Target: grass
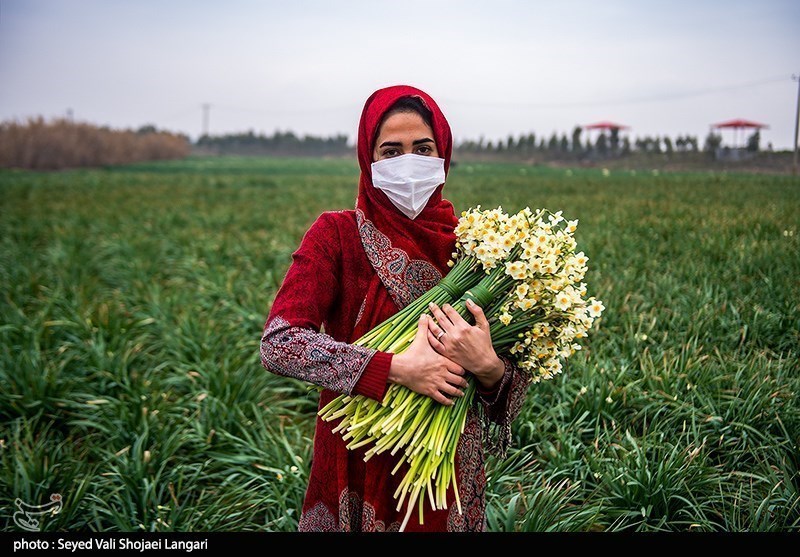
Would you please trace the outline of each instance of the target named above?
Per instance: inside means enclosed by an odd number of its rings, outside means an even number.
[[[354,161],[219,158],[53,173],[0,171],[0,522],[13,531],[14,498],[41,505],[55,492],[63,494],[63,512],[43,520],[43,530],[144,531],[295,530],[307,480],[317,394],[301,383],[267,373],[259,364],[258,344],[265,317],[303,233],[321,211],[354,207],[358,167]],[[587,283],[607,307],[593,335],[559,378],[533,387],[513,428],[514,447],[507,461],[488,460],[487,525],[495,531],[653,530],[799,531],[800,515],[800,181],[790,177],[736,174],[663,173],[549,169],[519,165],[462,163],[453,167],[445,192],[459,210],[472,206],[549,207],[581,221],[576,238],[590,259]]]

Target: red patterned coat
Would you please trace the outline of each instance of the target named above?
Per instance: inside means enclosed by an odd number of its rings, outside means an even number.
[[[305,234],[267,318],[261,341],[261,362],[268,371],[321,386],[319,409],[341,393],[360,394],[380,401],[385,393],[392,354],[349,344],[439,282],[443,271],[425,260],[411,259],[403,250],[395,247],[359,209],[323,213]],[[337,422],[324,422],[317,416],[310,476],[299,524],[300,531],[397,531],[405,515],[405,509],[396,510],[393,495],[405,470],[405,465],[394,475],[390,474],[397,460],[387,452],[363,462],[365,449],[349,451],[340,435],[331,431]],[[522,373],[506,359],[506,371],[492,392],[480,391],[467,416],[467,423],[457,449],[456,474],[463,515],[453,503],[448,509],[434,511],[426,507],[422,526],[414,511],[405,531],[482,531],[485,527],[485,494],[484,449],[491,449],[503,453],[510,440],[510,424],[520,411],[528,385]],[[395,304],[374,304],[377,309],[367,308],[367,300],[388,293]],[[454,501],[451,487],[447,502]]]

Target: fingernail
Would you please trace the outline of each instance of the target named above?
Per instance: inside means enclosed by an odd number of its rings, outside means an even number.
[[[467,299],[467,305],[471,306],[475,304],[474,303],[471,299]]]

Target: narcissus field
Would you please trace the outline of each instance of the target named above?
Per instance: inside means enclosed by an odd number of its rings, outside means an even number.
[[[61,494],[62,512],[42,518],[42,530],[147,531],[296,531],[308,474],[318,393],[307,384],[270,373],[259,362],[259,339],[272,301],[305,230],[322,211],[354,208],[358,174],[355,160],[232,158],[191,159],[102,169],[53,172],[0,170],[0,528],[14,532],[15,498],[38,506]],[[532,386],[513,430],[513,445],[506,460],[488,460],[487,526],[494,531],[670,530],[675,531],[799,531],[800,520],[800,180],[789,176],[550,168],[511,164],[474,164],[456,161],[443,192],[459,212],[478,205],[512,211],[543,206],[580,222],[575,238],[589,260],[586,281],[605,307],[583,349],[568,359],[562,374]]]

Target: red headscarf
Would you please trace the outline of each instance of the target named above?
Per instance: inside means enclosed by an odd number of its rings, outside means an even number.
[[[384,115],[398,99],[408,96],[418,97],[431,112],[433,137],[440,157],[444,159],[445,175],[449,169],[452,151],[452,136],[449,124],[435,101],[424,92],[411,86],[398,85],[377,90],[366,101],[359,124],[357,150],[361,172],[356,206],[361,240],[370,261],[398,307],[402,307],[434,285],[448,271],[447,262],[451,257],[455,240],[454,228],[457,223],[453,205],[442,197],[443,184],[435,190],[422,212],[413,221],[395,207],[384,192],[373,186],[371,172],[372,156],[377,129]],[[390,244],[387,249],[386,238]]]

